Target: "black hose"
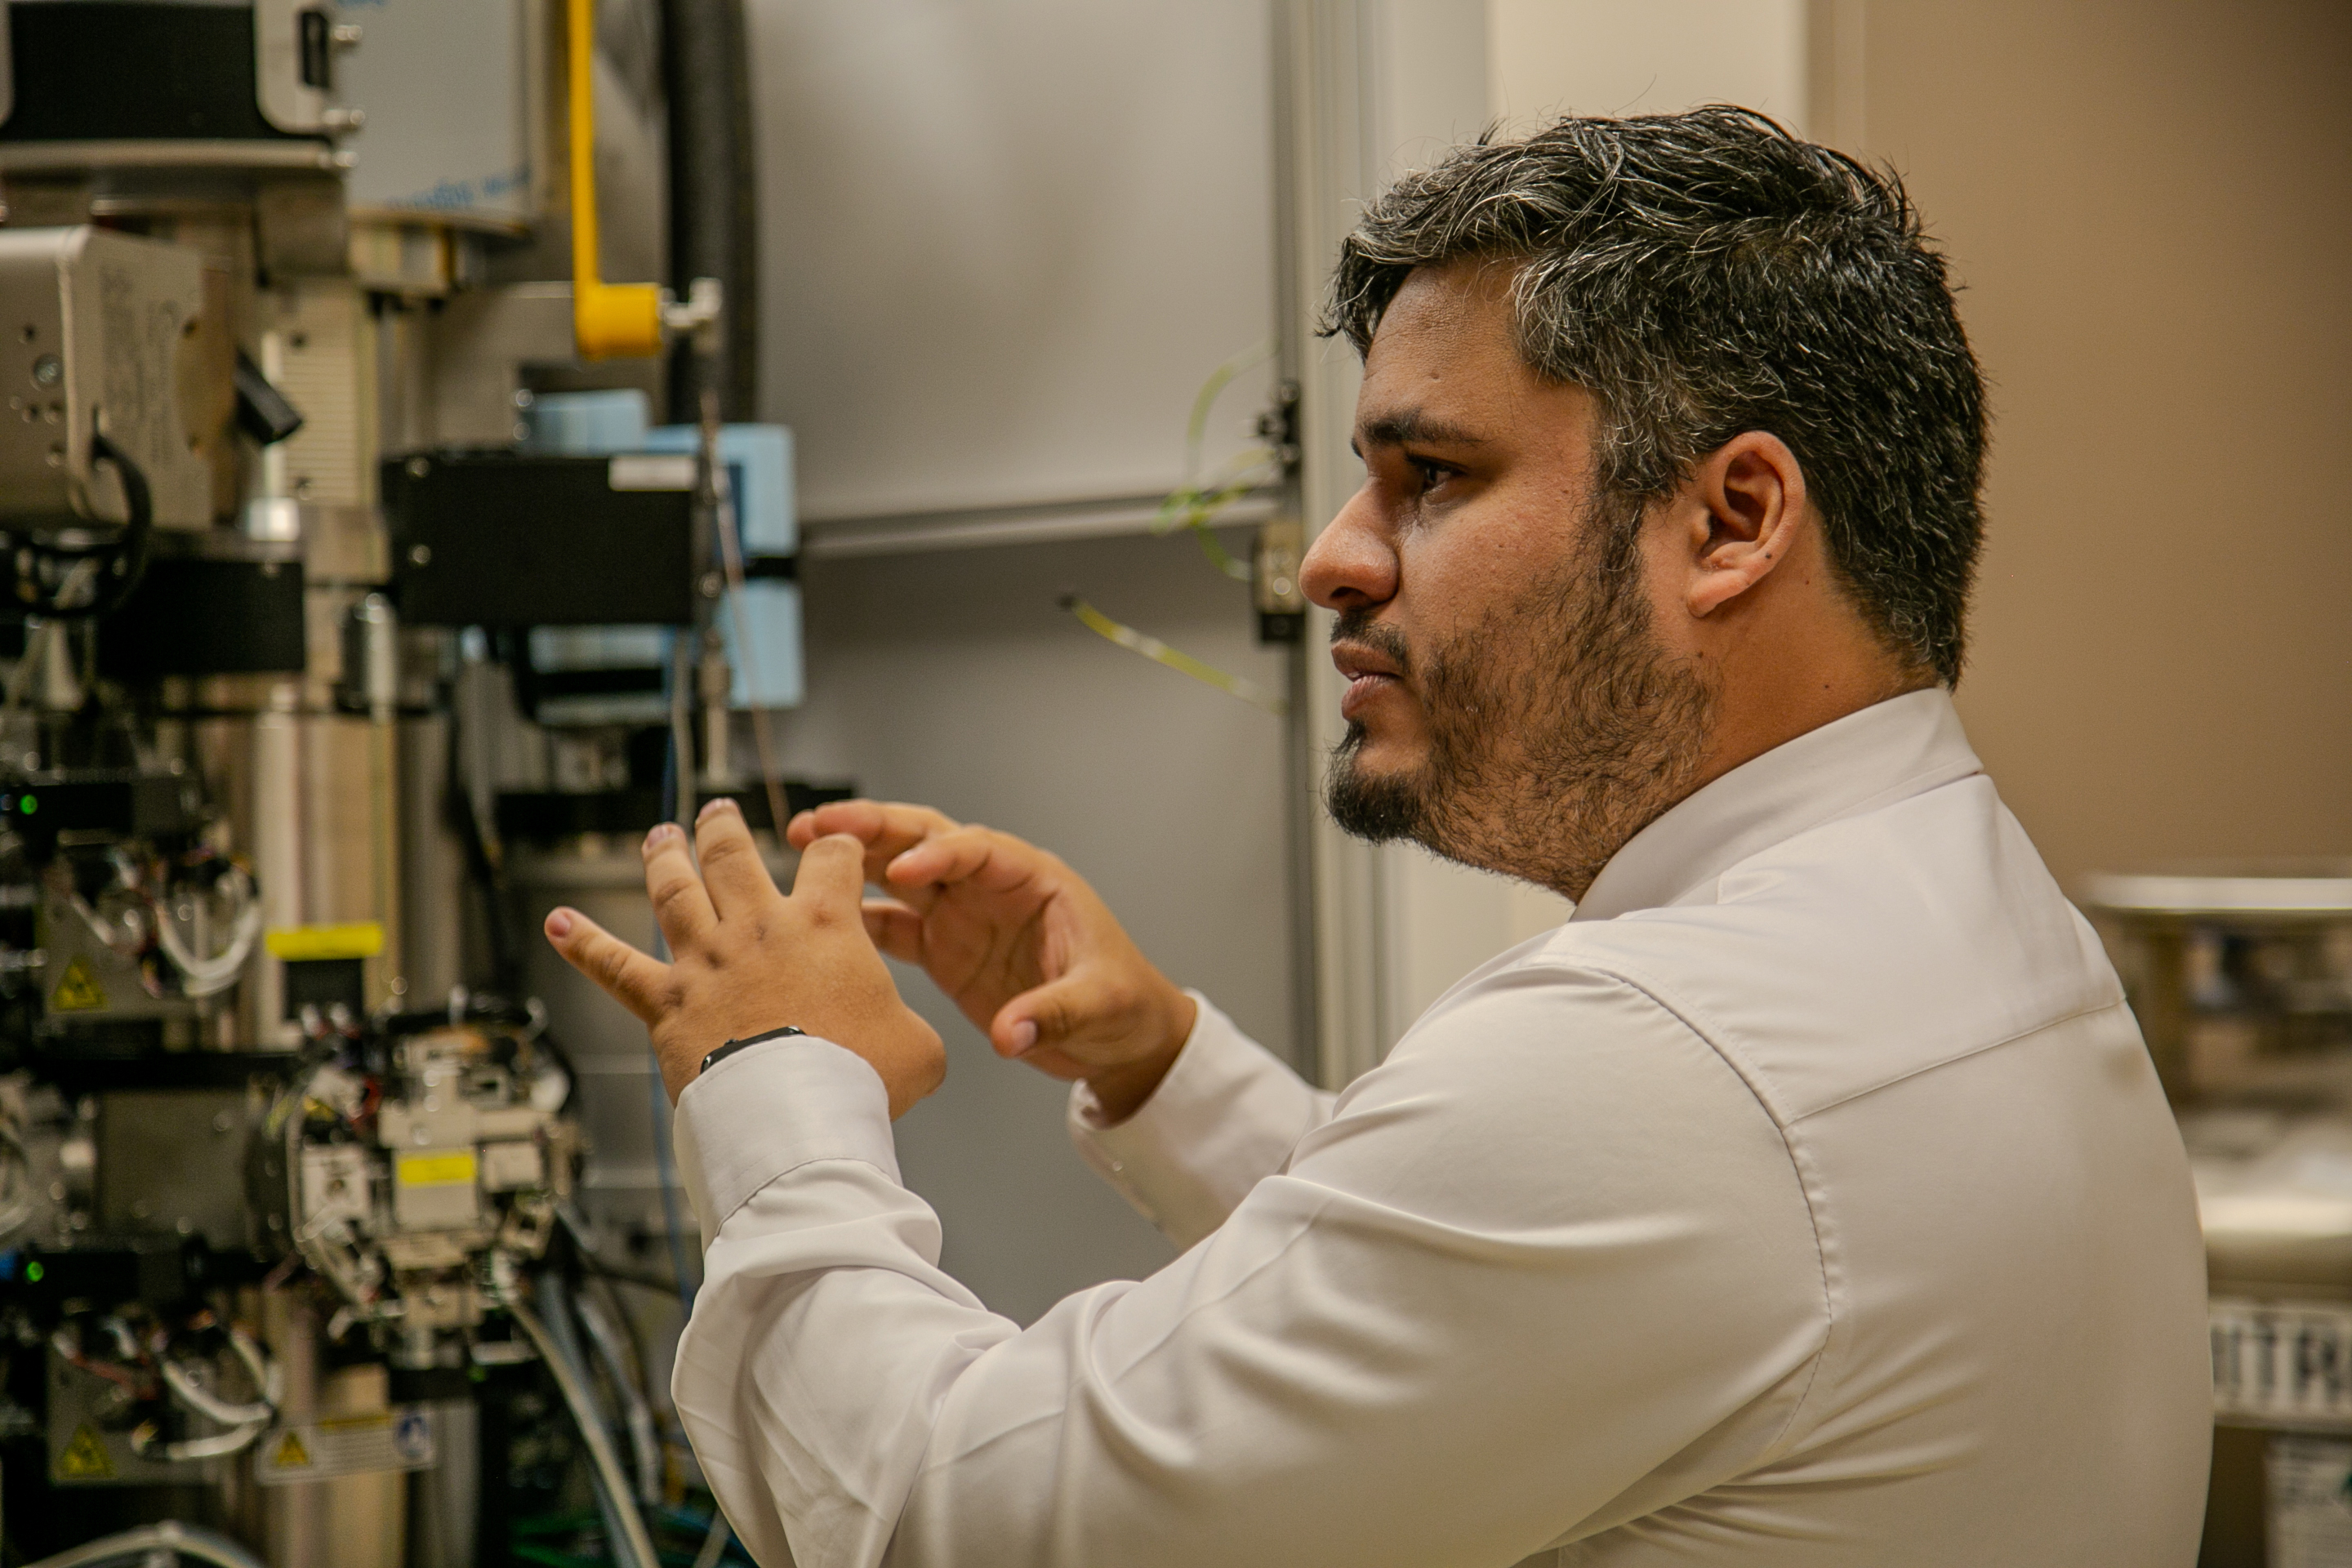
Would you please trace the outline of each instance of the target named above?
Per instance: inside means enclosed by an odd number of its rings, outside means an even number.
[[[682,297],[695,278],[715,278],[724,288],[723,344],[715,371],[721,420],[742,421],[756,418],[759,268],[758,209],[749,49],[743,0],[664,0],[664,68],[668,125],[671,287]],[[713,372],[684,339],[673,349],[667,379],[669,422],[690,425],[699,421],[701,390]]]
[[[125,496],[128,516],[121,537],[99,550],[79,550],[32,545],[34,555],[75,562],[101,557],[100,584],[86,602],[72,605],[59,605],[53,592],[46,598],[19,601],[22,614],[51,620],[90,619],[111,614],[124,604],[142,581],[150,555],[153,520],[152,489],[141,468],[104,434],[94,432],[89,444],[93,460],[108,462],[115,468]]]
[[[499,860],[474,808],[474,798],[463,771],[459,739],[454,719],[444,785],[444,820],[458,839],[471,884],[481,900],[494,984],[502,994],[521,994],[521,937],[515,930],[509,891]]]

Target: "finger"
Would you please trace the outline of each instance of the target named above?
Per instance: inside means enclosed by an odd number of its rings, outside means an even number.
[[[814,825],[814,811],[804,810],[795,814],[790,818],[784,833],[785,843],[794,850],[802,849],[821,834]]]
[[[698,814],[695,837],[697,855],[708,897],[721,919],[739,917],[780,897],[737,803],[722,796],[708,802]]]
[[[925,951],[922,917],[906,905],[893,900],[867,900],[861,908],[867,933],[877,948],[889,956],[905,963],[921,964]]]
[[[862,918],[858,911],[864,885],[862,844],[848,835],[830,835],[816,840],[802,852],[793,890],[793,901],[819,920],[830,917],[845,921]]]
[[[867,879],[881,883],[883,868],[893,858],[928,837],[956,829],[961,825],[933,808],[916,805],[858,800],[826,804],[809,813],[808,842],[829,833],[845,833],[860,839],[865,846]]]
[[[886,885],[903,894],[917,889],[943,887],[975,880],[988,892],[1010,892],[1045,870],[1050,862],[1043,851],[1013,836],[981,827],[966,826],[923,840],[890,862],[885,872]]]
[[[650,831],[644,847],[646,885],[659,927],[674,955],[704,939],[716,921],[716,915],[702,879],[689,854],[686,836],[675,824],[662,823]]]
[[[621,1003],[649,1027],[658,1022],[669,987],[670,968],[615,937],[576,910],[560,907],[548,915],[544,928],[551,943],[572,965]]]

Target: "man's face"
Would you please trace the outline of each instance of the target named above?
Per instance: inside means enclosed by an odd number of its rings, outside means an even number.
[[[1409,838],[1455,860],[1526,878],[1578,898],[1622,843],[1691,788],[1703,763],[1714,690],[1694,668],[1661,649],[1654,635],[1653,595],[1639,518],[1596,492],[1595,402],[1580,388],[1545,383],[1520,358],[1513,342],[1508,267],[1471,261],[1412,273],[1385,313],[1367,357],[1354,437],[1367,480],[1311,549],[1302,574],[1308,594],[1339,614],[1332,657],[1350,683],[1340,710],[1349,727],[1326,781],[1329,807],[1343,828],[1370,839]]]

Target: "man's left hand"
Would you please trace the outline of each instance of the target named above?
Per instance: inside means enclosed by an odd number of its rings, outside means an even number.
[[[635,949],[574,910],[560,908],[547,917],[545,933],[561,954],[648,1026],[669,1097],[675,1101],[708,1054],[727,1042],[793,1026],[849,1049],[867,1060],[883,1080],[893,1120],[935,1089],[945,1076],[945,1057],[939,1034],[903,1004],[861,918],[864,844],[845,835],[820,838],[804,847],[791,896],[780,893],[738,808],[724,799],[708,804],[698,819],[693,854],[676,825],[661,824],[645,841],[646,887],[673,959],[666,964]]]

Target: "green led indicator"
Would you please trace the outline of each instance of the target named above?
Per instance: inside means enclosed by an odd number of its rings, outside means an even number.
[[[37,796],[28,793],[20,797],[18,808],[23,815],[29,816],[34,815],[37,808]]]
[[[32,1261],[26,1265],[26,1277],[29,1282],[37,1284],[44,1278],[46,1271],[45,1267],[40,1261]]]

